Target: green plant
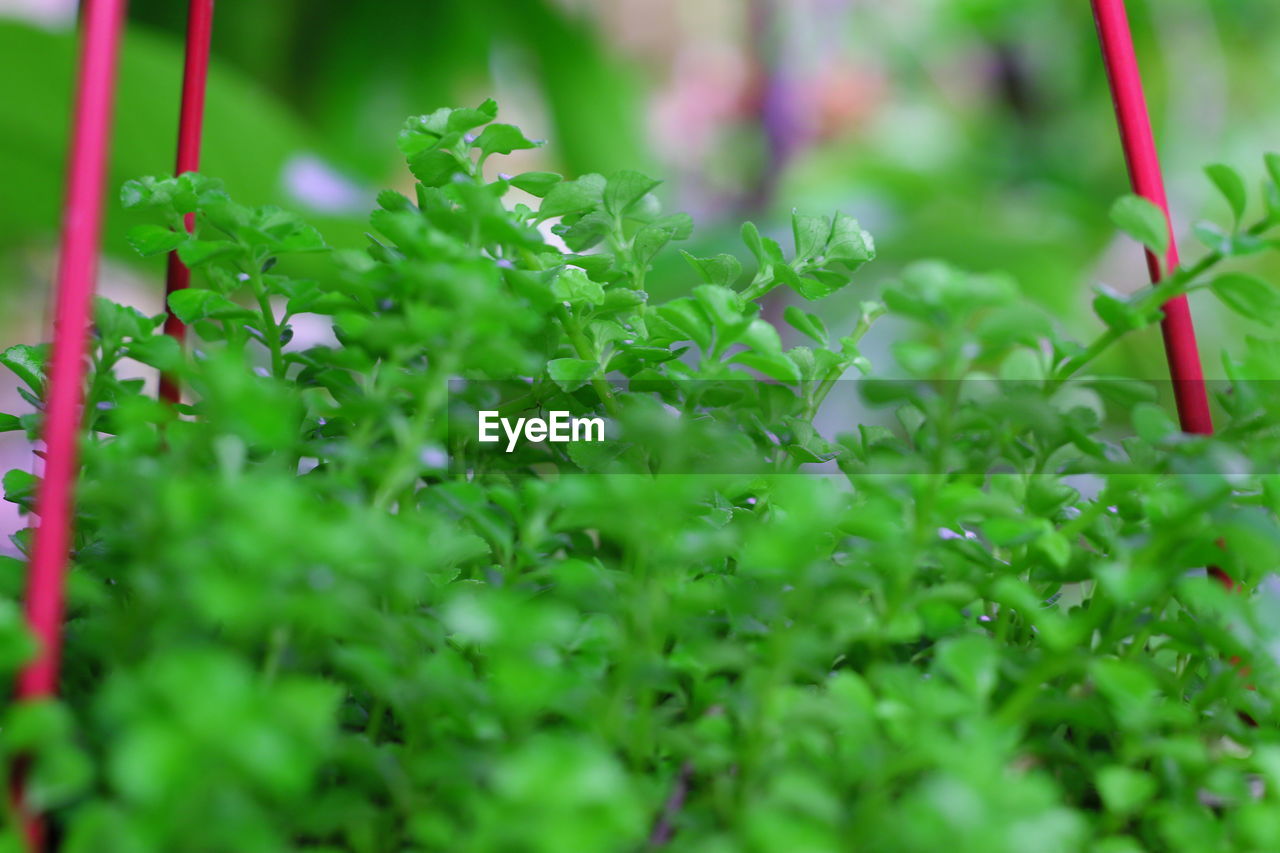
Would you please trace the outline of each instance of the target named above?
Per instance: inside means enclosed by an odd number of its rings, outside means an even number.
[[[170,308],[194,330],[190,355],[157,333],[161,319],[100,301],[61,699],[7,710],[2,757],[31,756],[30,790],[70,851],[472,850],[476,851],[785,850],[1260,850],[1280,845],[1274,601],[1226,590],[1192,569],[1218,563],[1250,589],[1280,560],[1279,394],[1264,382],[1278,344],[1254,339],[1228,367],[1219,436],[1186,438],[1154,404],[1155,385],[1085,376],[1082,370],[1120,336],[1151,324],[1168,294],[1208,287],[1251,316],[1274,309],[1274,292],[1238,273],[1212,276],[1223,257],[1267,248],[1277,204],[1256,227],[1209,233],[1215,254],[1133,298],[1099,295],[1100,343],[1073,344],[1006,279],[918,263],[836,336],[815,316],[791,306],[785,320],[815,345],[786,347],[756,301],[780,285],[814,300],[842,287],[875,250],[852,219],[795,216],[793,253],[746,225],[753,274],[735,257],[688,258],[700,285],[664,304],[648,304],[646,280],[654,254],[690,233],[689,218],[659,211],[652,180],[631,171],[566,181],[545,172],[484,178],[489,157],[534,145],[487,104],[410,119],[399,141],[418,183],[415,198],[383,193],[367,250],[329,250],[309,226],[279,209],[241,207],[201,175],[129,182],[123,200],[164,220],[131,234],[143,254],[177,250],[203,286],[173,296]],[[607,416],[617,432],[604,444],[530,445],[513,454],[480,454],[467,442],[479,407],[514,413],[552,409]],[[825,438],[814,417],[849,370],[895,379],[857,383],[872,411],[851,433]],[[17,613],[22,561],[4,560],[0,660],[8,674],[31,652]],[[117,371],[126,358],[177,374],[194,402],[170,409]],[[0,356],[28,385],[33,412],[0,424],[38,434],[42,349],[15,347]],[[895,372],[864,359],[859,339],[885,310],[896,317]],[[324,251],[335,272],[325,287],[287,274],[292,254]],[[293,328],[305,314],[330,318],[336,342],[294,347]],[[10,471],[5,494],[29,512],[33,478]],[[1149,211],[1125,201],[1116,217],[1137,236]],[[1115,430],[1114,412],[1131,412],[1136,436]]]

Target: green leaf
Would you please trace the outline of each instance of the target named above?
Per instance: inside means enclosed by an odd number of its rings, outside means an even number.
[[[741,236],[744,243],[755,257],[761,268],[765,267],[770,261],[765,249],[761,235],[754,223],[748,221],[741,226]]]
[[[43,393],[45,378],[45,368],[48,355],[47,347],[37,347],[21,344],[9,347],[0,353],[0,362],[23,381],[37,396]]]
[[[466,175],[466,169],[451,151],[432,149],[413,155],[408,162],[412,174],[426,187],[441,187],[447,185],[458,175]]]
[[[658,186],[661,182],[634,171],[624,170],[613,174],[608,180],[603,196],[604,209],[611,215],[617,217],[623,216],[633,205]]]
[[[794,305],[789,305],[784,310],[784,320],[794,328],[812,339],[822,346],[826,346],[829,339],[827,330],[822,320],[817,316],[806,312]]]
[[[566,268],[557,276],[551,287],[553,295],[559,300],[575,305],[585,304],[598,305],[604,301],[605,294],[602,286],[588,277],[582,270],[571,268]]]
[[[803,215],[793,211],[792,224],[796,259],[814,258],[825,250],[832,234],[832,221],[826,217]]]
[[[1280,154],[1269,152],[1264,155],[1264,162],[1272,183],[1275,187],[1280,188]]]
[[[1093,302],[1093,308],[1097,316],[1110,328],[1118,332],[1126,332],[1143,328],[1150,322],[1126,300],[1111,291],[1100,286]]]
[[[764,319],[758,317],[750,320],[745,329],[738,335],[737,339],[758,352],[781,353],[782,345],[780,337],[775,327]]]
[[[852,273],[865,263],[875,258],[876,252],[873,237],[861,228],[856,220],[842,213],[837,213],[834,219],[830,238],[825,253],[827,264],[840,264]]]
[[[681,255],[698,273],[705,283],[731,287],[742,274],[742,264],[735,256],[723,253],[711,258],[698,258],[681,250]]]
[[[137,225],[129,231],[126,239],[134,250],[140,255],[145,257],[172,251],[189,239],[189,235],[184,231],[178,231],[152,224]]]
[[[602,175],[589,174],[573,181],[564,181],[553,186],[543,199],[537,215],[540,220],[590,210],[601,205],[606,182]]]
[[[5,413],[0,413],[0,433],[21,430],[23,427],[21,419],[17,416]]]
[[[1157,205],[1142,197],[1134,195],[1125,195],[1116,201],[1110,211],[1111,220],[1116,226],[1157,255],[1163,258],[1168,248],[1170,240],[1169,226],[1164,213]]]
[[[228,241],[207,241],[191,239],[181,244],[177,249],[180,260],[191,269],[218,258],[241,254],[243,250],[239,244]]]
[[[717,330],[723,331],[742,324],[744,320],[742,299],[737,293],[725,287],[716,285],[700,285],[694,288],[694,297],[703,308]]]
[[[1280,321],[1280,296],[1268,282],[1247,273],[1231,272],[1218,277],[1209,285],[1212,292],[1226,305],[1241,316],[1259,322],[1271,324]]]
[[[802,377],[799,367],[783,353],[763,352],[752,350],[748,350],[737,354],[730,359],[730,363],[740,364],[758,371],[763,374],[784,383],[792,383],[800,381]]]
[[[671,242],[675,235],[675,231],[670,227],[658,224],[649,224],[640,229],[632,240],[632,251],[637,263],[641,265],[648,265],[661,249]]]
[[[1131,418],[1135,433],[1149,444],[1160,444],[1170,437],[1180,432],[1179,427],[1165,411],[1162,407],[1151,403],[1139,403],[1132,408]]]
[[[95,297],[94,308],[95,324],[102,337],[117,343],[125,338],[149,336],[158,323],[131,306],[121,305],[101,297]]]
[[[498,115],[498,106],[495,100],[489,97],[477,108],[457,108],[450,111],[445,126],[446,132],[464,132],[492,121]]]
[[[1105,767],[1098,771],[1096,778],[1098,790],[1108,811],[1121,815],[1129,815],[1137,812],[1155,795],[1158,785],[1149,773],[1117,765]]]
[[[560,175],[549,172],[526,172],[513,177],[508,181],[511,185],[538,198],[544,198],[551,189],[563,180]]]
[[[1213,164],[1204,168],[1208,177],[1228,203],[1232,211],[1235,222],[1239,225],[1244,215],[1247,203],[1247,191],[1245,182],[1241,175],[1233,168],[1224,164]]]
[[[182,348],[178,341],[168,335],[161,334],[130,341],[125,350],[125,355],[141,363],[166,371],[173,371],[180,367],[183,359]]]
[[[987,636],[969,635],[947,640],[939,645],[934,655],[937,668],[970,695],[985,702],[997,686],[1000,651]]]
[[[4,474],[2,482],[6,501],[17,504],[25,510],[30,511],[34,503],[40,479],[28,471],[20,469],[11,469]]]
[[[493,154],[509,154],[515,150],[537,148],[539,143],[526,139],[518,128],[507,124],[492,124],[486,127],[476,140],[472,143],[472,147],[478,148],[487,156]]]
[[[175,316],[188,325],[202,319],[253,319],[253,313],[224,296],[213,291],[188,288],[174,292],[169,297],[169,306]]]
[[[705,351],[710,348],[712,334],[710,322],[705,313],[691,297],[685,297],[672,301],[658,308],[657,314],[686,338],[692,341]]]
[[[597,373],[599,366],[596,362],[573,358],[561,358],[552,360],[547,363],[548,376],[566,392],[571,392],[583,386]]]

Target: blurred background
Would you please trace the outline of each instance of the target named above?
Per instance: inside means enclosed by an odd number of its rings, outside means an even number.
[[[202,171],[221,177],[240,201],[282,204],[307,214],[336,246],[358,246],[376,189],[410,184],[394,140],[405,115],[497,97],[505,120],[550,143],[509,169],[543,168],[576,174],[633,167],[667,179],[663,192],[670,207],[691,211],[700,225],[688,250],[700,254],[739,250],[736,227],[747,217],[785,240],[790,210],[850,212],[875,234],[881,255],[846,292],[821,307],[830,326],[844,332],[854,307],[910,260],[938,257],[978,271],[1005,270],[1078,335],[1091,333],[1090,288],[1099,280],[1126,291],[1144,284],[1145,268],[1134,244],[1115,239],[1106,210],[1127,185],[1088,4],[1081,0],[407,0],[221,0],[216,11]],[[1207,162],[1229,162],[1260,187],[1262,152],[1280,148],[1280,5],[1273,0],[1130,0],[1130,12],[1185,258],[1202,251],[1188,234],[1194,220],[1227,216],[1200,170]],[[43,340],[62,183],[74,56],[76,0],[0,0],[0,175],[0,345]],[[155,314],[161,310],[162,262],[132,259],[122,237],[133,221],[117,207],[115,191],[126,178],[172,170],[186,4],[175,0],[133,0],[122,59],[101,292]],[[1209,373],[1219,373],[1216,350],[1247,332],[1210,302],[1196,302]],[[1143,377],[1164,375],[1155,334],[1133,340],[1117,368]],[[668,260],[672,289],[694,284],[678,257]],[[20,408],[7,375],[0,380],[0,411]],[[0,456],[26,452],[19,436],[0,435]]]

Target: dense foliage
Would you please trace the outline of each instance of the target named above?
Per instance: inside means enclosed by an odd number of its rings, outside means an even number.
[[[6,710],[2,759],[32,755],[30,791],[67,851],[632,851],[655,845],[690,851],[1266,850],[1280,848],[1275,600],[1250,592],[1280,562],[1279,393],[1266,382],[1280,342],[1250,339],[1226,364],[1217,438],[1183,436],[1155,401],[1159,387],[1087,376],[1089,363],[1127,333],[1151,326],[1165,297],[1207,287],[1251,318],[1276,320],[1280,299],[1267,283],[1218,268],[1230,256],[1269,249],[1265,233],[1280,217],[1272,184],[1262,222],[1244,228],[1245,184],[1231,171],[1211,172],[1239,215],[1231,229],[1202,229],[1210,255],[1134,297],[1098,294],[1102,334],[1088,347],[1070,341],[1006,279],[917,264],[838,334],[795,306],[784,318],[810,345],[786,347],[758,301],[776,287],[816,300],[844,286],[875,249],[852,218],[795,216],[792,252],[745,226],[753,272],[732,256],[688,259],[696,287],[661,305],[645,298],[651,258],[692,230],[689,218],[659,211],[653,181],[633,171],[566,181],[546,172],[484,178],[488,158],[534,145],[487,104],[410,119],[399,142],[418,181],[415,198],[383,193],[367,251],[330,251],[312,228],[280,209],[242,207],[201,175],[129,182],[123,201],[158,215],[131,235],[142,254],[176,250],[200,281],[170,303],[194,333],[189,355],[158,332],[162,318],[99,302],[61,699]],[[604,445],[553,445],[456,462],[476,404],[513,412],[556,408],[609,416],[613,433]],[[812,425],[820,407],[849,371],[895,380],[859,382],[868,423],[825,438]],[[0,663],[8,677],[32,651],[18,612],[23,563],[4,560]],[[0,425],[39,434],[43,348],[11,347],[0,358],[26,382],[34,411]],[[174,409],[143,394],[129,361],[176,373],[194,401]],[[858,350],[862,334],[886,311],[895,321],[894,365],[873,364]],[[1126,198],[1115,219],[1155,249],[1167,238],[1157,212]],[[324,285],[287,275],[293,254],[325,251],[335,273]],[[19,470],[5,476],[6,497],[30,511],[35,479]],[[298,346],[293,333],[328,317],[336,340]],[[1242,585],[1232,593],[1202,570],[1215,563]]]

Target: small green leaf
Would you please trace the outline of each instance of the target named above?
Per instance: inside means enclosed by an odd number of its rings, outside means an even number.
[[[792,221],[795,255],[799,259],[813,258],[824,251],[831,236],[832,230],[831,220],[825,217],[806,215],[793,212]]]
[[[466,170],[455,155],[449,151],[437,149],[430,149],[412,156],[408,161],[410,170],[421,183],[428,187],[441,187],[451,182],[455,176],[465,174]]]
[[[492,121],[498,115],[498,104],[490,97],[484,101],[478,108],[458,108],[450,111],[445,126],[446,132],[464,132]]]
[[[187,289],[174,292],[169,297],[169,307],[176,316],[185,323],[189,324],[202,319],[249,319],[254,316],[252,312],[222,295],[208,290]]]
[[[126,238],[132,248],[140,255],[144,257],[171,251],[190,239],[187,233],[151,224],[143,224],[130,229]]]
[[[802,378],[799,367],[789,358],[785,354],[779,353],[748,350],[735,355],[730,359],[730,363],[740,364],[758,371],[763,374],[781,382],[789,383],[798,382]]]
[[[239,244],[228,241],[205,241],[192,239],[182,243],[178,248],[178,256],[185,265],[191,268],[195,268],[213,259],[240,254],[243,250]]]
[[[659,185],[661,181],[656,180],[635,171],[625,170],[616,173],[609,178],[603,196],[605,210],[613,216],[622,216],[637,202]]]
[[[705,283],[731,287],[742,274],[742,264],[735,256],[725,253],[720,254],[712,258],[698,258],[682,250],[681,254],[685,259],[698,273]]]
[[[601,204],[606,182],[602,175],[589,174],[573,181],[564,181],[553,186],[545,196],[539,209],[538,219],[546,219],[593,209]]]
[[[1131,419],[1135,433],[1144,441],[1150,444],[1160,444],[1168,438],[1180,432],[1178,425],[1172,420],[1162,407],[1151,403],[1139,403],[1132,408]]]
[[[1093,302],[1093,308],[1097,316],[1110,328],[1118,332],[1127,332],[1145,327],[1149,321],[1128,302],[1111,291],[1100,286]]]
[[[38,347],[22,344],[9,347],[0,353],[0,362],[18,377],[36,394],[42,394],[44,386],[44,374],[48,353],[47,347]]]
[[[1243,317],[1263,323],[1274,323],[1280,320],[1280,296],[1268,282],[1247,273],[1231,272],[1220,276],[1211,283],[1210,289],[1224,304]]]
[[[1157,255],[1163,257],[1168,248],[1170,239],[1169,226],[1164,213],[1157,205],[1142,197],[1134,195],[1126,195],[1118,199],[1112,207],[1110,213],[1112,221],[1116,226]]]
[[[784,320],[794,328],[814,340],[820,345],[826,347],[829,338],[827,330],[822,320],[817,316],[806,312],[794,305],[789,305],[784,310]]]
[[[1244,215],[1247,202],[1247,191],[1245,182],[1241,175],[1233,168],[1224,164],[1215,164],[1205,167],[1205,173],[1228,203],[1238,226]]]
[[[548,376],[566,392],[571,392],[581,387],[595,375],[599,367],[596,362],[573,358],[561,358],[552,360],[547,363]]]
[[[741,324],[744,320],[742,299],[739,295],[726,287],[715,285],[700,285],[694,289],[694,297],[701,305],[717,330],[725,330]]]
[[[175,338],[166,335],[154,335],[147,338],[135,339],[128,344],[125,350],[126,356],[144,364],[166,371],[176,370],[182,364],[182,348]]]
[[[1133,814],[1142,808],[1157,791],[1157,783],[1148,773],[1122,766],[1112,765],[1099,770],[1096,777],[1098,791],[1108,811],[1121,815]]]
[[[513,177],[508,181],[511,185],[538,198],[544,198],[553,187],[562,181],[561,175],[549,172],[538,172],[526,172]]]
[[[6,501],[17,504],[29,512],[33,505],[40,480],[33,474],[28,471],[20,469],[12,469],[4,474],[2,482]]]
[[[692,341],[704,350],[709,350],[712,334],[710,322],[705,313],[691,297],[684,297],[672,301],[658,308],[657,314],[687,339]]]
[[[1274,186],[1280,189],[1280,154],[1269,152],[1264,155],[1264,161],[1267,171]]]
[[[827,264],[835,263],[843,266],[850,272],[855,271],[865,263],[877,257],[873,238],[868,232],[861,228],[856,220],[842,213],[837,213],[832,224],[831,236],[826,248],[825,255]]]
[[[557,276],[551,287],[553,295],[559,300],[574,305],[584,304],[597,305],[603,303],[605,294],[603,287],[598,283],[592,280],[581,270],[573,268],[566,268]]]
[[[980,700],[986,700],[997,686],[1000,653],[990,638],[978,635],[969,635],[949,639],[939,645],[935,653],[936,667],[968,694]]]
[[[479,148],[485,156],[493,154],[510,154],[513,150],[529,149],[537,147],[538,143],[527,139],[518,128],[507,124],[491,124],[486,127],[476,140],[472,143],[472,147]]]

